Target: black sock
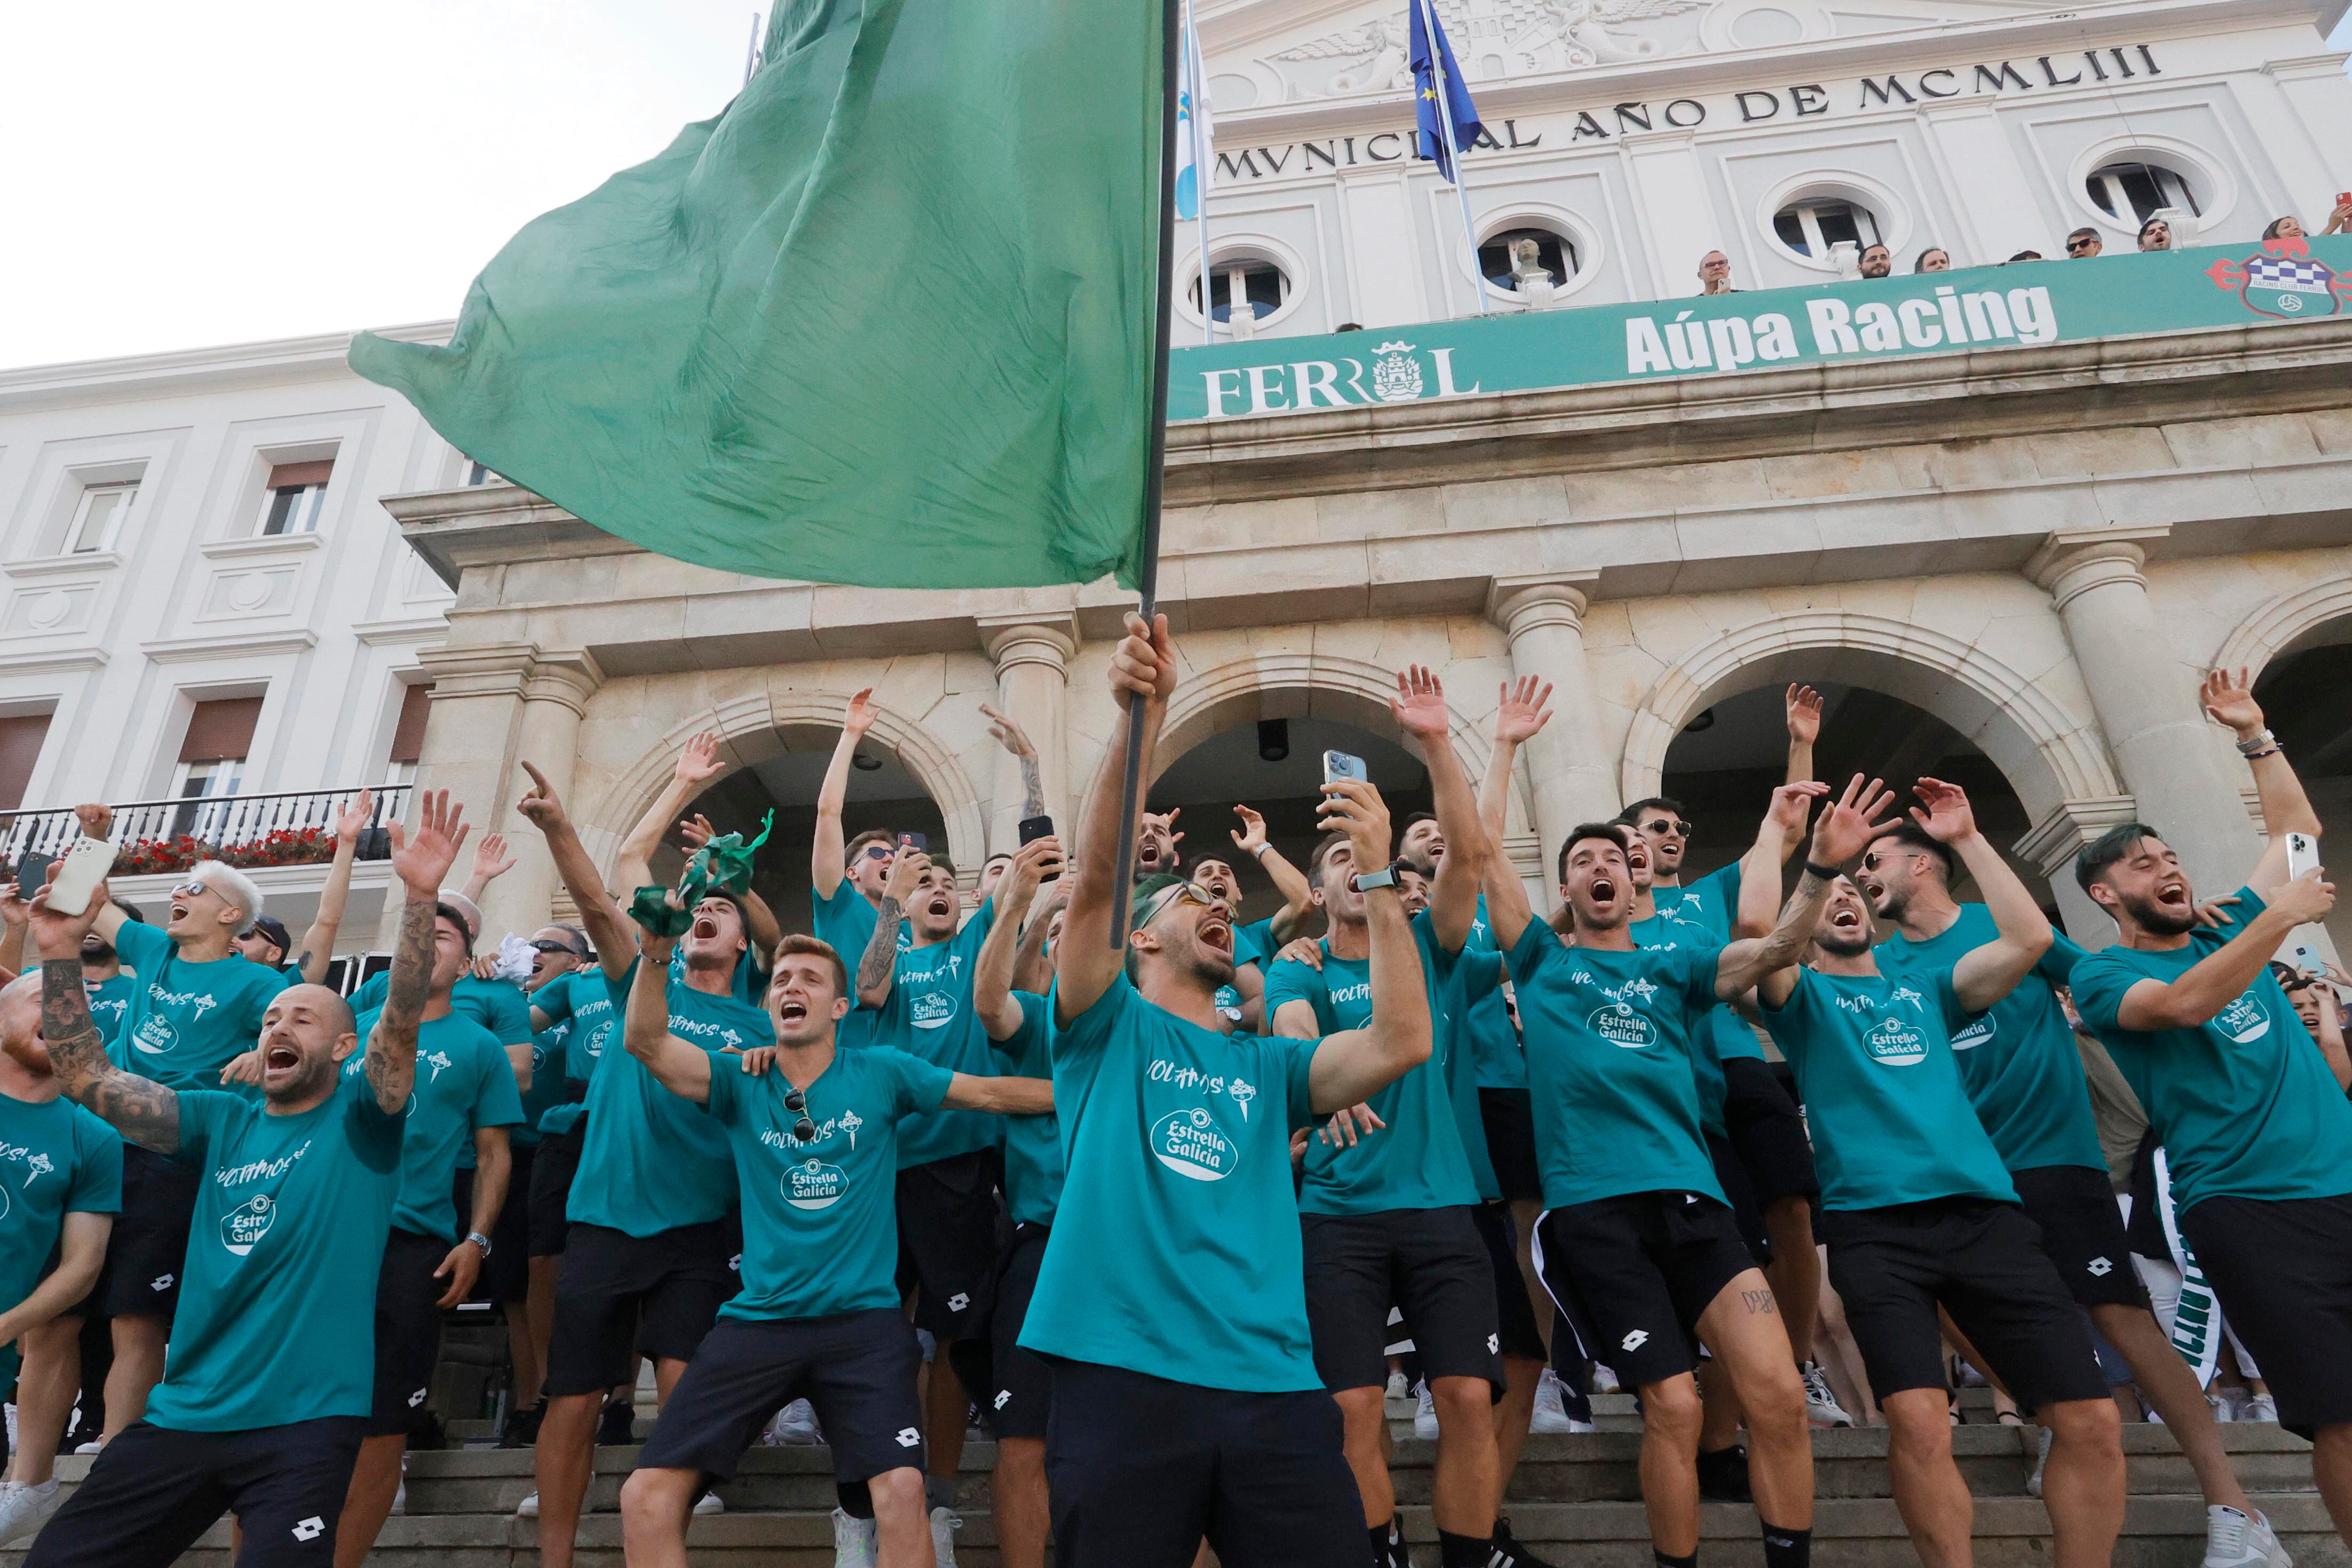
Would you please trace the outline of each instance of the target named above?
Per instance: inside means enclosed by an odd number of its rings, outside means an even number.
[[[1699,1557],[1696,1551],[1686,1556],[1673,1556],[1653,1547],[1653,1555],[1656,1568],[1696,1568]]]
[[[1760,1521],[1766,1568],[1809,1568],[1811,1531],[1783,1529]]]
[[[947,1508],[951,1509],[955,1506],[957,1478],[927,1475],[925,1479],[926,1509]]]
[[[1371,1561],[1376,1568],[1389,1568],[1390,1555],[1391,1529],[1388,1524],[1368,1526],[1368,1533],[1371,1547]]]
[[[842,1510],[851,1518],[861,1521],[874,1520],[876,1515],[867,1481],[861,1480],[854,1482],[836,1482],[837,1501]]]
[[[1442,1568],[1486,1568],[1496,1551],[1491,1537],[1485,1539],[1449,1532],[1441,1528],[1438,1532]]]

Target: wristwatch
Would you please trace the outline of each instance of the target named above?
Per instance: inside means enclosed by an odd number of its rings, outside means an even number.
[[[1351,878],[1350,884],[1353,889],[1360,893],[1384,888],[1394,889],[1396,882],[1392,867],[1384,866],[1377,871],[1367,874],[1359,874]]]
[[[468,1233],[465,1239],[476,1245],[479,1250],[485,1261],[488,1258],[492,1251],[492,1242],[490,1237],[478,1232]]]

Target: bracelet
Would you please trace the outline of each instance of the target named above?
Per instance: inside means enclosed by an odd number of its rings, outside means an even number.
[[[1825,868],[1809,859],[1805,861],[1803,868],[1804,874],[1811,876],[1825,883],[1833,881],[1843,874],[1841,870],[1832,868]]]
[[[2272,754],[2280,749],[2273,732],[2266,727],[2251,740],[2241,740],[2233,742],[2241,755],[2250,760]]]
[[[2263,750],[2252,752],[2242,752],[2241,756],[2249,762],[2272,756],[2283,754],[2284,747],[2273,743]]]
[[[1269,841],[1259,845],[1252,851],[1254,858],[1262,861],[1264,855],[1270,851],[1273,847]]]
[[[490,1255],[492,1250],[491,1238],[478,1232],[470,1232],[465,1239],[476,1245],[486,1261]]]

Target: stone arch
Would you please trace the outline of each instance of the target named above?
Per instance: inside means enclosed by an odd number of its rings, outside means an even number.
[[[2214,668],[2231,669],[2247,667],[2258,679],[2268,664],[2326,625],[2352,616],[2352,575],[2314,584],[2294,593],[2277,595],[2242,619],[2223,640],[2213,659]]]
[[[1708,705],[1742,691],[1787,680],[1823,678],[1874,688],[1940,718],[1979,746],[2002,770],[2034,821],[2045,819],[2064,802],[2116,797],[2125,792],[2092,719],[2073,715],[2025,676],[1981,647],[1916,624],[1853,611],[1814,610],[1772,617],[1733,630],[1690,651],[1661,673],[1635,715],[1626,738],[1621,776],[1624,799],[1657,794],[1668,749],[1685,724]]]
[[[619,840],[656,798],[688,738],[707,729],[720,734],[730,773],[787,750],[795,731],[819,736],[828,751],[835,742],[850,693],[785,690],[745,695],[681,719],[613,783],[594,817],[611,837],[599,852],[601,866],[609,878]],[[966,885],[975,881],[985,856],[985,826],[981,796],[954,753],[919,722],[880,703],[868,739],[894,753],[934,802],[947,827],[948,852]]]

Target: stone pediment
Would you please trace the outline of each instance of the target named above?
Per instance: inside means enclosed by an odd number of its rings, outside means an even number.
[[[1689,55],[1737,52],[2035,15],[2053,10],[2048,0],[1432,0],[1466,76],[1475,82],[1577,73]],[[1259,0],[1258,4],[1223,7],[1204,19],[1213,105],[1224,110],[1402,91],[1411,88],[1404,0],[1383,0],[1350,10],[1289,0]],[[1278,21],[1284,10],[1303,16],[1288,28]]]

